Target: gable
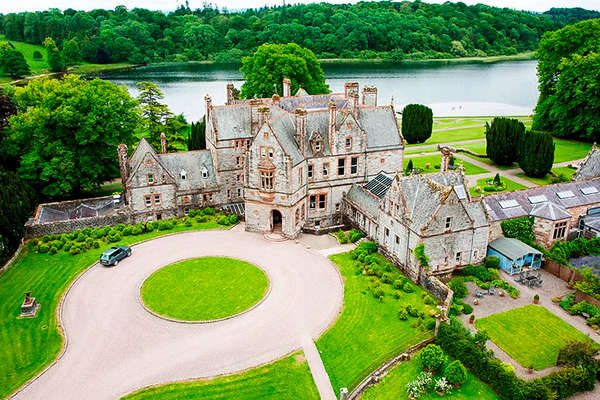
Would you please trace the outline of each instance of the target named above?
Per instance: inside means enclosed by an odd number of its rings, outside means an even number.
[[[132,172],[127,182],[127,186],[136,187],[165,184],[175,184],[175,179],[159,160],[155,153],[147,152],[140,160],[136,168]]]
[[[454,231],[467,229],[473,226],[473,222],[463,204],[454,190],[449,190],[427,223],[423,228],[423,235],[432,235],[442,233],[449,230]],[[449,222],[450,227],[446,228]]]

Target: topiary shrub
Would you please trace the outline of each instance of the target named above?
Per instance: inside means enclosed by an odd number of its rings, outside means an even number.
[[[190,211],[189,209],[187,216],[191,218],[197,217],[195,216],[198,214],[198,210],[192,209]]]
[[[449,383],[455,386],[459,386],[464,383],[467,377],[467,371],[463,364],[459,360],[455,360],[447,365],[444,371],[444,375]]]
[[[63,250],[68,252],[73,245],[74,243],[71,241],[67,241],[63,246]]]
[[[41,253],[48,253],[50,247],[48,243],[43,243],[38,246],[38,252]]]
[[[358,241],[364,237],[363,233],[355,229],[353,229],[349,232],[348,236],[350,240],[350,242],[354,243]]]
[[[466,315],[468,315],[472,313],[473,312],[473,308],[470,304],[464,303],[462,305],[462,312]]]
[[[427,106],[419,104],[409,104],[402,110],[402,134],[406,141],[410,144],[425,142],[432,134],[433,116],[432,110]]]
[[[197,223],[204,223],[208,221],[208,217],[201,215],[199,215],[195,218]]]
[[[122,235],[124,236],[128,236],[132,235],[133,226],[126,226],[122,231]]]
[[[86,236],[83,232],[79,232],[77,235],[76,240],[78,243],[81,243],[85,241],[86,240]]]
[[[57,247],[51,246],[49,250],[49,254],[53,255],[57,253],[58,251]]]
[[[107,237],[109,242],[113,242],[111,243],[117,242],[121,240],[121,236],[119,231],[115,230],[111,230],[108,235]]]
[[[229,224],[237,224],[239,220],[239,216],[235,214],[233,214],[229,216]]]
[[[224,216],[220,216],[222,217],[219,217],[218,221],[217,221],[219,225],[227,225],[229,224],[229,220],[228,217]]]
[[[161,231],[165,231],[170,230],[173,228],[173,224],[172,221],[160,221],[158,226],[158,230]]]
[[[385,293],[383,289],[378,287],[374,290],[373,291],[373,296],[378,299],[381,300],[382,300],[385,295]]]
[[[69,253],[72,255],[76,255],[81,253],[82,251],[82,246],[78,243],[76,243],[70,248]]]
[[[87,237],[84,243],[86,249],[88,249],[92,248],[94,240],[93,238],[89,237]]]
[[[393,287],[396,289],[402,289],[404,285],[405,281],[406,280],[400,279],[398,279],[393,282]]]
[[[406,280],[403,285],[402,290],[407,293],[411,293],[415,290],[413,285],[407,280]]]
[[[443,350],[437,345],[433,344],[429,344],[422,350],[418,357],[421,365],[423,369],[430,372],[439,370],[446,361],[446,356]]]
[[[184,226],[189,227],[193,226],[192,225],[192,220],[188,217],[186,218],[185,218],[184,222]]]
[[[97,249],[98,248],[100,247],[100,242],[97,240],[96,239],[93,243],[93,248]]]
[[[205,207],[207,208],[204,208],[202,212],[203,212],[204,215],[213,215],[215,214],[215,210],[214,209],[210,207]]]
[[[407,320],[408,318],[408,312],[407,314],[406,310],[400,310],[398,313],[398,318],[401,320]]]

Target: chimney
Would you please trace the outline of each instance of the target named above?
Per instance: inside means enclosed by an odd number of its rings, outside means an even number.
[[[161,132],[160,138],[161,144],[161,152],[162,154],[166,154],[167,152],[167,143],[166,136],[164,132]]]
[[[205,105],[206,111],[205,109],[206,122],[208,123],[210,113],[212,109],[212,101],[211,97],[207,94],[205,97]]]
[[[257,131],[260,130],[263,125],[268,119],[270,111],[269,107],[263,106],[262,107],[258,107],[258,122]]]
[[[448,170],[449,164],[449,160],[451,156],[451,151],[446,147],[437,147],[440,149],[441,155],[441,161],[440,172],[447,172]]]
[[[354,91],[353,91],[349,93],[350,99],[350,104],[349,106],[352,112],[353,117],[357,120],[358,120],[359,114],[359,97],[358,92]]]
[[[366,86],[363,88],[362,99],[362,104],[366,106],[377,106],[377,88],[373,86]]]
[[[359,90],[359,86],[358,82],[354,81],[355,82],[346,82],[344,86],[344,94],[346,99],[348,99],[351,92],[355,91],[358,95]]]
[[[233,100],[235,100],[235,96],[234,94],[235,88],[233,83],[229,83],[228,82],[226,91],[227,99],[227,103],[228,105],[233,103]]]
[[[272,97],[272,104],[275,106],[279,106],[280,104],[280,96],[278,94],[274,94]]]
[[[331,100],[329,104],[328,110],[329,114],[329,127],[328,131],[329,137],[329,143],[333,145],[334,141],[333,138],[336,127],[336,106],[333,100]]]
[[[129,171],[128,153],[128,149],[126,144],[121,143],[117,148],[119,163],[120,172],[122,184],[123,192],[122,190],[123,196],[123,200],[127,205],[127,194],[126,183],[129,177],[130,169]]]
[[[305,144],[306,122],[306,118],[307,112],[303,109],[296,109],[295,114],[295,137],[300,149],[300,151],[303,155],[305,152],[305,147],[304,149]]]
[[[291,83],[290,79],[286,78],[284,78],[283,81],[283,97],[290,97],[291,95]]]

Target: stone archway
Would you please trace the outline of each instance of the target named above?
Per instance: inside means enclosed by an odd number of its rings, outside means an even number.
[[[272,232],[277,233],[281,233],[282,231],[282,219],[283,219],[282,215],[280,211],[275,209],[276,210],[272,210],[271,223]]]

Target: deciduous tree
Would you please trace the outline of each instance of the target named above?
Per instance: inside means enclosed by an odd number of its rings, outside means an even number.
[[[243,98],[264,97],[270,97],[276,93],[283,96],[283,79],[288,77],[291,81],[291,91],[293,95],[301,86],[310,94],[316,94],[329,93],[329,88],[325,83],[324,74],[319,62],[313,52],[294,43],[286,44],[262,44],[253,55],[243,58],[241,70],[244,76],[245,81],[242,87],[241,94]]]
[[[66,68],[65,62],[63,56],[56,45],[53,39],[47,36],[43,44],[47,51],[48,57],[48,62],[51,72],[63,72]]]

